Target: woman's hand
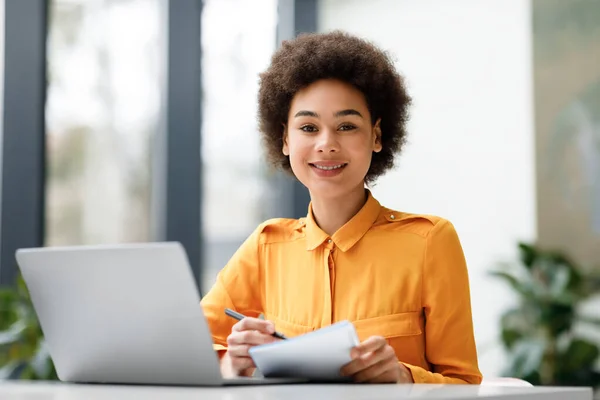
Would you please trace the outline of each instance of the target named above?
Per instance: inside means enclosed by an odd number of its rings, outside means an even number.
[[[408,369],[402,364],[398,360],[393,349],[382,336],[372,336],[353,349],[351,353],[352,361],[344,366],[341,371],[342,375],[351,377],[355,382],[372,383],[413,383],[412,375]]]
[[[254,363],[248,352],[250,348],[254,346],[273,342],[279,340],[271,335],[275,330],[274,326],[272,322],[256,318],[247,317],[238,322],[232,327],[232,331],[227,340],[228,347],[227,351],[221,360],[221,371],[224,377],[251,376],[254,371],[255,367]]]

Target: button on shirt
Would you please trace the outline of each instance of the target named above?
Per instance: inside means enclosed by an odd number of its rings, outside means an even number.
[[[290,337],[307,333],[343,320],[353,322],[361,342],[373,335],[383,336],[394,349],[399,361],[409,368],[416,383],[480,383],[482,378],[479,370],[473,330],[469,284],[466,263],[456,231],[449,221],[433,216],[402,213],[385,208],[367,190],[367,202],[355,216],[330,237],[320,229],[313,218],[311,205],[306,218],[269,220],[259,226],[242,245],[218,275],[214,285],[201,302],[217,350],[221,355],[226,348],[226,340],[235,321],[224,314],[224,308],[228,307],[246,315],[256,317],[262,314],[274,323],[277,330]]]

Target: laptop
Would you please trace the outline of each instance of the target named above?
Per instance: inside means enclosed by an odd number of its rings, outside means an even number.
[[[59,378],[65,382],[92,383],[216,386],[229,385],[298,383],[304,380],[284,378],[245,378],[225,379],[220,372],[218,356],[214,351],[211,334],[200,305],[200,298],[185,250],[179,242],[35,248],[17,250],[16,259],[28,289]]]

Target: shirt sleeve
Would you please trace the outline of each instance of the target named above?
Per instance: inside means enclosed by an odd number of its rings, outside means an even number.
[[[469,281],[465,257],[457,234],[450,221],[441,220],[428,235],[423,270],[423,304],[425,315],[425,355],[432,368],[431,372],[420,367],[404,364],[410,371],[416,383],[442,383],[481,384],[482,376],[479,370],[472,318]]]
[[[261,276],[259,256],[259,241],[263,226],[259,226],[244,242],[238,249],[223,269],[218,273],[215,283],[206,295],[202,298],[201,303],[205,317],[212,335],[215,350],[222,356],[226,349],[227,338],[231,332],[232,327],[237,321],[224,313],[225,308],[230,308],[250,317],[258,317],[262,312],[262,302],[260,294],[260,282]]]

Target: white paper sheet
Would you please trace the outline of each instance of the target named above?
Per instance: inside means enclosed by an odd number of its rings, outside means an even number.
[[[340,376],[340,369],[351,360],[350,353],[351,349],[360,343],[353,324],[348,321],[341,321],[330,326],[290,339],[251,348],[249,353],[261,374],[266,377],[297,377],[323,381],[330,381],[347,380]]]

